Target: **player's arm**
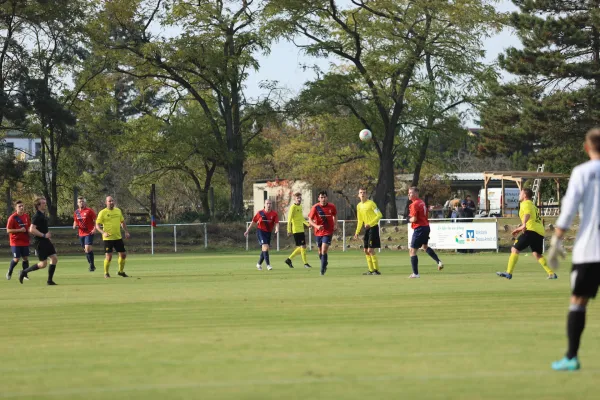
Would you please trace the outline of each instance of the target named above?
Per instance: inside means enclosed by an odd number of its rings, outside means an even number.
[[[130,238],[130,234],[129,234],[125,220],[122,220],[120,224],[123,229],[125,233],[125,237],[128,239]]]
[[[409,205],[409,222],[412,223],[416,222],[416,216],[414,206],[415,203],[414,202]]]
[[[110,235],[109,233],[104,231],[101,227],[101,223],[102,225],[104,221],[104,219],[100,217],[102,217],[102,211],[97,219],[96,218],[95,228],[104,238],[108,238]]]
[[[514,231],[523,232],[526,230],[526,225],[529,220],[530,220],[531,216],[531,214],[525,214],[523,217],[521,226],[518,228]]]
[[[371,210],[372,208],[374,214],[374,218],[368,222],[365,226],[365,228],[368,228],[377,225],[383,216],[382,213],[374,202],[371,205]]]
[[[71,228],[76,229],[78,226],[76,214],[74,214],[74,218],[73,227]]]
[[[332,216],[333,226],[332,230],[334,233],[337,229],[337,210],[334,205],[332,208]]]
[[[9,218],[6,229],[7,229],[7,233],[22,233],[27,232],[27,229],[24,227],[19,226],[18,228],[14,228],[15,223],[13,222],[17,222],[12,218]]]
[[[308,222],[310,225],[311,226],[317,230],[321,230],[323,226],[316,223],[314,219],[316,218],[317,212],[316,214],[316,209],[313,207],[310,212],[308,216]]]
[[[97,216],[93,210],[91,210],[91,216],[93,223],[93,227],[90,233],[91,234],[95,234],[96,230],[96,222]]]
[[[292,220],[293,210],[293,206],[291,206],[288,212],[287,221],[287,235],[290,236],[292,232]]]
[[[249,233],[250,230],[255,222],[256,222],[258,214],[256,215],[255,215],[248,227],[246,231],[244,232],[244,236],[247,237]]]
[[[274,232],[277,234],[279,231],[279,221],[278,214],[274,219]]]
[[[357,204],[357,227],[355,232],[354,239],[357,239],[362,227],[363,221],[362,214]]]
[[[32,235],[38,237],[42,238],[46,238],[50,239],[52,235],[51,234],[50,232],[49,232],[45,234],[41,232],[37,229],[36,225],[32,223],[30,226],[29,231]]]

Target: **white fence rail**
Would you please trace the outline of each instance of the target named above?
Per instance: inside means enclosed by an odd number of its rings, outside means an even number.
[[[127,247],[131,243],[136,243],[136,239],[144,240],[141,246],[147,249],[147,241],[149,245],[151,254],[155,254],[158,237],[158,243],[163,249],[165,246],[161,244],[166,241],[173,252],[178,252],[178,244],[180,252],[182,245],[188,247],[193,246],[197,247],[203,239],[203,248],[208,248],[208,234],[207,223],[190,223],[188,224],[157,224],[156,228],[151,225],[128,225],[128,229],[133,237],[131,242],[125,244]],[[60,240],[67,241],[71,244],[77,242],[77,231],[70,226],[53,226],[48,229],[54,233],[54,240]],[[101,243],[101,238],[99,234],[95,235],[95,245]],[[0,228],[0,235],[7,235],[4,228]],[[0,245],[8,245],[8,239]],[[185,239],[181,236],[185,233]],[[190,228],[194,231],[189,233]]]
[[[482,218],[447,218],[429,219],[432,227],[432,231],[436,235],[436,243],[432,243],[431,247],[435,248],[450,249],[496,249],[497,252],[499,248],[498,229],[498,219],[494,217],[484,217]],[[408,235],[408,243],[405,243],[407,247],[410,242],[411,232],[410,224],[407,224],[406,219],[382,219],[379,223],[381,230],[381,235],[382,247],[386,248],[385,241],[392,242],[393,240],[391,236],[386,240],[384,236],[385,229],[393,227],[395,232],[399,232],[402,228]],[[357,220],[338,220],[338,231],[342,234],[334,233],[333,242],[341,242],[342,251],[347,251],[348,247],[347,239],[353,236],[356,229]],[[464,231],[465,239],[463,244],[456,240],[456,244],[453,248],[449,241],[449,235],[441,235],[441,240],[437,229],[445,227],[448,232],[455,232]],[[287,232],[282,231],[287,227],[287,221],[279,221],[279,231],[275,234],[272,245],[276,251],[280,251],[282,246],[282,235],[287,236]],[[478,225],[483,228],[482,222],[486,224],[485,230],[490,233],[484,237],[489,240],[477,242],[476,232],[482,231],[484,229],[476,229]],[[246,251],[250,250],[250,243],[256,236],[255,227],[246,238]],[[309,228],[307,235],[307,248],[312,251],[312,244],[313,237],[312,228]],[[472,230],[474,237],[469,237],[469,241],[466,240],[466,235],[471,235]],[[467,219],[473,222],[460,222]],[[492,231],[496,234],[490,239]],[[251,222],[246,222],[247,229]],[[493,222],[495,228],[490,227]],[[483,240],[483,233],[479,234]],[[439,242],[442,247],[438,247]],[[398,242],[397,246],[401,246]]]

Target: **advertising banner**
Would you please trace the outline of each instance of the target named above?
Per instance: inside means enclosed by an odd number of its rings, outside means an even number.
[[[435,249],[497,249],[498,235],[496,222],[466,223],[459,223],[431,223],[430,226],[431,231],[428,245]],[[413,231],[409,223],[408,228],[408,243],[410,247]]]

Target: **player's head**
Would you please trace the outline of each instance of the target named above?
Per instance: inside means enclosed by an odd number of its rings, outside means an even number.
[[[368,197],[366,189],[361,187],[362,188],[359,188],[358,196],[362,203],[368,200]]]
[[[467,208],[467,201],[462,201],[461,203],[461,207],[464,209]]]
[[[17,213],[17,214],[21,215],[24,214],[25,210],[25,206],[23,202],[21,200],[17,200],[15,203],[15,209]]]
[[[80,209],[83,209],[86,205],[86,201],[84,197],[83,196],[79,196],[77,199],[77,204]]]
[[[106,205],[109,210],[110,210],[114,209],[115,205],[115,202],[112,196],[107,196],[106,199]]]
[[[39,197],[35,199],[34,204],[35,209],[42,212],[45,212],[47,207],[47,202],[45,198],[43,197]]]
[[[272,207],[272,201],[270,199],[266,199],[264,205],[264,209],[267,211],[271,211]]]
[[[300,192],[296,192],[294,195],[295,204],[298,205],[300,205],[302,201],[302,194]]]
[[[467,201],[471,200],[471,196],[470,195],[466,195],[466,199]]]
[[[419,191],[418,187],[412,186],[414,187],[410,187],[408,193],[408,198],[411,200],[418,199],[419,197]]]
[[[323,190],[319,192],[318,197],[319,202],[323,205],[327,204],[328,196],[327,192]]]
[[[600,155],[600,126],[595,128],[591,129],[587,132],[584,147],[587,153],[591,155],[590,153],[597,155]]]
[[[519,200],[520,201],[531,200],[533,197],[533,191],[529,188],[525,188],[520,191]]]

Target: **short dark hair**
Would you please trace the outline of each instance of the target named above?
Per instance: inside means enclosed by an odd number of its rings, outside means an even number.
[[[18,204],[23,204],[23,201],[19,200],[15,201],[14,205],[15,204],[16,207]]]
[[[302,196],[301,192],[296,192],[295,194],[294,192],[294,197],[297,197]]]
[[[471,195],[466,195],[466,198],[471,198]]]
[[[586,135],[586,140],[587,142],[590,146],[592,151],[600,153],[600,127],[596,127],[589,130]]]
[[[522,190],[527,198],[528,199],[532,199],[533,197],[533,191],[529,188],[524,188],[526,189],[522,189]]]
[[[79,196],[78,195],[77,200],[84,200],[85,202],[85,197],[83,196]]]
[[[328,196],[327,191],[323,190],[318,193],[319,197],[321,195]]]
[[[409,190],[412,190],[414,192],[420,193],[419,192],[419,191],[418,187],[414,186],[410,187]]]

